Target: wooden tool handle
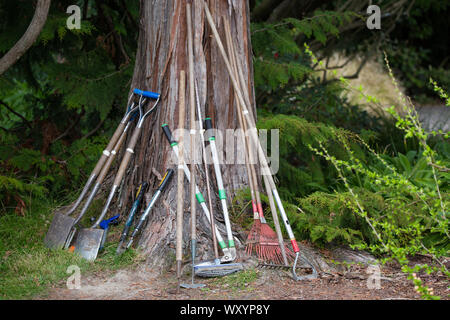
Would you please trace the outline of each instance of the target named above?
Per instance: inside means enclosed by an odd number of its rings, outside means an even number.
[[[196,126],[195,99],[194,65],[193,52],[193,39],[192,28],[191,5],[188,1],[186,5],[187,28],[188,48],[189,79],[190,116],[190,164],[191,177],[190,184],[190,202],[191,224],[191,239],[196,240],[196,208],[195,175],[195,148]]]
[[[122,178],[125,173],[125,172],[133,154],[134,154],[134,148],[136,144],[141,132],[141,128],[137,127],[136,127],[130,140],[118,171],[113,184],[114,185],[118,186],[121,182]]]
[[[116,144],[119,138],[123,132],[126,124],[121,122],[118,126],[110,140],[110,141],[107,146],[104,150],[102,154],[91,175],[96,174],[94,175],[98,175],[102,169],[106,161],[110,156],[111,151]]]
[[[176,249],[177,271],[177,276],[179,279],[181,270],[179,270],[179,266],[182,259],[182,250],[183,218],[184,208],[183,201],[184,187],[183,189],[184,175],[184,171],[182,167],[184,162],[184,142],[183,135],[185,119],[185,71],[181,69],[179,79],[179,100],[178,104],[179,108],[179,128],[180,136],[178,142],[179,151],[178,164],[177,189],[177,206],[176,229]]]

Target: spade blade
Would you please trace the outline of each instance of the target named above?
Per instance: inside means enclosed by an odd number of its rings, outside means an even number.
[[[104,231],[103,229],[98,229],[84,228],[79,231],[74,245],[75,249],[73,250],[87,260],[92,261],[96,259],[102,240],[103,235]]]
[[[44,240],[44,244],[49,248],[54,249],[61,249],[63,248],[75,222],[75,218],[59,213],[55,213],[54,217]]]

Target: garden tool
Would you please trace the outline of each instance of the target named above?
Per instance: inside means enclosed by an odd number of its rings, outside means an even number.
[[[70,245],[75,234],[76,233],[78,224],[87,211],[94,198],[101,186],[114,160],[122,145],[125,140],[130,123],[129,123],[124,130],[123,134],[122,134],[111,153],[111,154],[101,171],[91,192],[80,213],[74,222],[66,241],[64,248],[67,249]],[[91,219],[96,220],[92,216]]]
[[[235,260],[236,256],[236,250],[231,228],[231,225],[227,205],[227,198],[225,189],[223,184],[222,175],[220,170],[219,159],[217,149],[215,142],[215,137],[212,133],[212,123],[211,118],[207,117],[205,120],[205,125],[206,131],[211,133],[208,138],[209,140],[210,146],[214,167],[218,189],[219,198],[221,203],[226,229],[228,241],[228,247],[232,256],[232,260]]]
[[[220,258],[216,254],[216,259],[213,261],[209,261],[198,264],[194,266],[195,274],[201,276],[223,276],[243,269],[242,265],[238,263],[225,263],[232,261],[230,252],[218,229],[214,223],[212,230],[214,230],[218,243],[225,255]],[[179,154],[178,143],[173,138],[170,130],[167,124],[162,124],[163,131],[177,158]],[[197,201],[201,206],[204,213],[209,222],[211,223],[211,218],[210,213],[205,203],[205,199],[196,184],[195,189]],[[185,162],[183,164],[183,169],[188,181],[190,181],[191,173]]]
[[[176,272],[178,283],[177,290],[179,290],[182,270],[182,257],[183,239],[183,235],[184,197],[184,178],[182,165],[184,161],[184,136],[183,136],[185,120],[185,74],[184,70],[181,70],[179,80],[179,99],[178,103],[179,111],[178,126],[180,131],[179,146],[178,166],[177,177],[177,198],[176,221]]]
[[[116,225],[119,223],[118,220],[120,216],[121,215],[116,215],[111,218],[103,220],[99,225],[101,229],[105,230],[104,231],[101,243],[99,250],[103,250],[105,242],[106,242],[108,230],[110,225]]]
[[[269,184],[273,194],[276,203],[278,207],[286,229],[288,233],[294,251],[296,255],[292,269],[292,275],[295,280],[300,280],[317,277],[317,273],[313,267],[313,274],[305,277],[297,276],[296,271],[296,267],[299,257],[300,251],[285,211],[273,180],[272,173],[268,165],[266,157],[258,139],[256,127],[256,123],[245,102],[228,58],[210,12],[206,3],[203,3],[206,17],[224,61],[234,89],[239,101],[238,107],[241,109],[248,126],[251,139],[257,149],[262,168],[262,173],[267,176]]]
[[[152,113],[156,108],[160,99],[160,95],[156,93],[134,89],[135,94],[140,95],[139,102],[139,119],[135,129],[131,137],[124,156],[118,170],[110,192],[105,205],[97,221],[89,228],[85,228],[80,231],[75,241],[75,252],[76,252],[86,259],[92,261],[96,258],[103,234],[104,230],[97,228],[108,211],[110,205],[121,182],[131,158],[132,154],[134,154],[134,148],[139,138],[144,121],[148,115]],[[145,114],[142,109],[142,101],[144,97],[157,100],[156,101],[153,106]]]
[[[140,184],[135,197],[135,200],[130,211],[126,221],[122,232],[120,237],[118,246],[116,252],[117,255],[119,255],[125,251],[125,249],[123,245],[129,233],[131,227],[134,221],[134,218],[138,210],[142,200],[143,196],[146,191],[148,184],[147,182],[142,182],[144,183]]]
[[[64,247],[74,224],[76,219],[70,216],[78,208],[91,186],[102,169],[106,161],[110,158],[112,150],[119,138],[124,132],[131,115],[136,111],[138,107],[134,107],[134,103],[130,105],[130,102],[133,95],[130,95],[127,110],[121,121],[103,152],[78,198],[66,213],[55,213],[51,224],[44,240],[44,244],[51,249],[60,249]]]
[[[133,243],[134,240],[142,228],[148,217],[154,205],[162,193],[170,182],[173,176],[174,171],[173,169],[169,169],[164,176],[161,181],[149,204],[140,218],[135,228],[132,233],[128,242],[125,249],[129,249]],[[141,194],[145,193],[141,190]]]
[[[195,181],[195,144],[196,130],[195,107],[195,94],[194,89],[195,87],[194,76],[193,41],[192,32],[191,2],[189,0],[186,4],[187,35],[188,45],[189,82],[190,112],[190,156],[191,162],[190,168],[192,173],[190,183],[190,203],[191,225],[191,259],[192,263],[191,278],[191,283],[183,283],[179,285],[183,288],[192,289],[206,286],[203,284],[194,284],[194,270],[196,251],[196,204]]]
[[[248,136],[244,140],[244,149],[248,151],[246,159],[250,162],[248,165],[248,174],[256,196],[256,200],[257,214],[254,213],[254,223],[248,237],[246,244],[246,251],[250,256],[254,249],[259,258],[265,261],[269,261],[275,263],[287,263],[286,251],[293,256],[293,253],[285,246],[280,229],[278,234],[273,231],[266,221],[262,205],[255,167],[256,162]],[[238,88],[244,92],[245,102],[250,106],[250,100],[247,91],[242,89],[245,88],[242,72],[238,74],[237,65],[237,58],[232,39],[230,26],[226,17],[223,17],[224,26],[227,43],[228,53],[235,77],[238,81]],[[238,118],[241,127],[244,132],[244,136],[247,131],[247,127],[240,109],[238,106]],[[279,224],[276,213],[276,209],[269,193],[269,200],[272,212],[275,217],[275,225]],[[240,100],[235,95],[235,102],[237,106]]]

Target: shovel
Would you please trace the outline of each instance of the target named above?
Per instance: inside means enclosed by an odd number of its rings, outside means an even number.
[[[74,222],[71,230],[65,244],[65,250],[69,247],[76,232],[77,232],[77,228],[78,224],[83,217],[87,211],[94,198],[101,186],[112,164],[124,141],[125,140],[130,123],[125,127],[125,129],[113,150],[111,151],[111,155],[102,169],[91,192],[82,209],[80,213]]]
[[[133,154],[134,154],[134,148],[139,138],[145,118],[156,109],[158,103],[160,98],[160,95],[156,93],[144,91],[138,89],[134,89],[134,93],[140,95],[139,104],[139,120],[128,145],[124,156],[121,163],[105,205],[100,216],[94,224],[89,228],[84,228],[80,230],[76,238],[74,246],[75,247],[74,251],[81,255],[85,259],[92,261],[96,259],[102,241],[104,230],[97,228],[106,214],[120,184]],[[150,109],[144,114],[142,110],[142,102],[143,96],[152,99],[156,99],[156,101],[152,108]]]
[[[70,216],[79,206],[86,195],[92,184],[101,172],[101,171],[105,164],[111,157],[113,149],[119,139],[125,132],[132,113],[137,110],[133,103],[127,110],[119,125],[116,130],[91,174],[79,197],[69,210],[64,213],[55,213],[54,217],[44,240],[44,244],[51,249],[61,249],[67,247],[67,240],[70,236],[73,226],[78,222],[76,218]]]

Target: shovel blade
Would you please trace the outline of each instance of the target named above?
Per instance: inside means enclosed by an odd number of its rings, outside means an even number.
[[[92,261],[96,259],[102,240],[103,235],[104,231],[103,229],[96,229],[84,228],[79,231],[74,244],[75,249],[73,250],[87,260]]]
[[[61,249],[63,248],[75,222],[75,218],[70,217],[60,213],[55,213],[54,217],[44,240],[44,244],[51,249]]]

